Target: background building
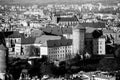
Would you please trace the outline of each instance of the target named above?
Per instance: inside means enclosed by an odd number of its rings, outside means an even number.
[[[41,55],[46,55],[50,58],[49,59],[53,61],[58,60],[60,61],[65,60],[72,58],[72,54],[73,56],[72,51],[72,40],[70,39],[61,39],[59,40],[49,40],[44,44],[41,46],[41,50],[39,51],[41,51]]]
[[[81,26],[83,25],[78,24],[77,26],[73,27],[73,53],[75,54],[79,53],[77,54],[83,54],[84,53],[85,43],[85,31],[86,31],[85,27]]]
[[[69,26],[76,25],[80,22],[79,21],[76,15],[69,15],[61,14],[63,15],[54,14],[53,16],[52,14],[52,19],[53,23],[57,23],[56,24]]]
[[[105,45],[105,38],[106,37],[102,36],[101,37],[93,39],[93,54],[98,55],[105,55],[106,54]]]

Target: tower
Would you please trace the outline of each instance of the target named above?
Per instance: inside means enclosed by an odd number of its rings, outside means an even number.
[[[5,76],[6,70],[7,66],[6,68],[6,61],[7,49],[3,44],[0,44],[0,78],[3,80],[5,80]]]
[[[79,24],[74,27],[73,28],[73,53],[74,55],[78,54],[82,54],[80,55],[84,54],[85,42],[85,32],[86,30],[84,26],[83,28],[83,26]]]

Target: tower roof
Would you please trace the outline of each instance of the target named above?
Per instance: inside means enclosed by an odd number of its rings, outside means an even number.
[[[0,44],[0,50],[6,50],[7,48],[2,44]]]

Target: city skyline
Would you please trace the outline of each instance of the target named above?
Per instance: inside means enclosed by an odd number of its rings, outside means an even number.
[[[92,80],[120,80],[120,22],[120,0],[74,0],[17,0],[0,0],[0,38],[1,36],[0,43],[0,80]]]
[[[38,3],[36,4],[49,3],[65,3],[63,2],[70,3],[79,3],[77,4],[82,3],[92,3],[96,2],[109,3],[116,3],[120,2],[120,0],[43,0],[45,1],[41,0],[0,0],[1,3],[20,3],[21,4],[26,3],[30,4],[28,3],[32,4],[30,3],[34,4]]]

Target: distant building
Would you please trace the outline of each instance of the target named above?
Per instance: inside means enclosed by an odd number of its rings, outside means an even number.
[[[48,56],[50,60],[54,61],[55,60],[59,60],[60,61],[72,58],[72,54],[73,56],[72,51],[72,40],[70,39],[62,39],[58,40],[49,40],[44,44],[41,46],[41,54],[46,55]]]
[[[106,40],[111,40],[109,41],[113,44],[120,44],[120,32],[119,32],[112,30],[103,30],[103,34],[106,38]]]
[[[42,30],[44,33],[48,33],[54,35],[62,36],[66,38],[67,39],[72,39],[72,27],[61,27],[61,28],[57,26],[56,27],[52,27],[42,28]]]
[[[46,41],[51,40],[58,40],[62,38],[60,36],[48,35],[42,35],[38,37],[37,36],[34,42],[34,46],[39,47],[40,48]]]
[[[16,43],[21,41],[21,34],[19,32],[15,31],[11,31],[7,32],[1,32],[0,35],[1,33],[4,34],[5,39],[6,43],[6,46],[10,52],[13,52],[15,48],[15,45]]]
[[[76,15],[58,15],[54,14],[53,13],[52,18],[53,23],[57,23],[56,24],[70,26],[75,25],[79,23],[79,21]]]
[[[19,56],[25,56],[29,54],[27,51],[27,48],[31,46],[34,46],[39,48],[40,50],[41,45],[45,42],[49,40],[54,40],[61,39],[61,37],[57,36],[43,35],[42,35],[38,37],[29,37],[25,38],[23,35],[21,38],[21,42],[17,42],[15,45],[15,55],[19,55],[17,56],[21,55]],[[40,53],[41,55],[43,54],[41,53]]]
[[[89,23],[85,22],[81,23],[80,21],[80,26],[81,24],[84,28],[85,27],[89,29],[92,28],[93,29],[97,29],[102,30],[100,29],[105,29],[106,27],[104,22],[91,22]],[[86,28],[86,30],[87,30],[87,29]]]
[[[17,42],[15,45],[15,54],[13,55],[20,56],[24,56],[30,54],[27,52],[27,48],[32,45],[34,44],[35,38],[30,37],[26,38],[24,36],[22,37],[21,38],[21,42]]]
[[[102,36],[101,37],[93,39],[93,54],[96,55],[105,55],[106,54],[105,45],[105,38],[106,37]]]
[[[73,28],[72,32],[73,30],[73,36],[72,34],[73,38],[73,53],[76,54],[82,54],[80,55],[84,54],[85,50],[85,34],[86,30],[84,26],[83,28],[83,26],[79,24],[77,25],[74,27]]]

